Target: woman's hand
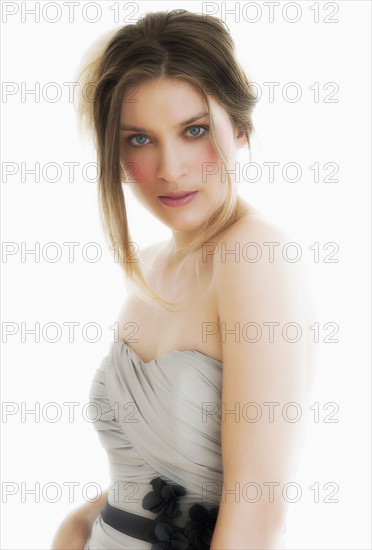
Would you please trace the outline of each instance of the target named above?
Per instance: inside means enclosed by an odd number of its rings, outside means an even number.
[[[93,524],[103,508],[108,498],[109,490],[105,490],[97,501],[89,501],[80,506],[78,509],[68,515],[61,524],[53,540],[51,550],[84,550],[84,547],[90,536]]]
[[[79,515],[70,514],[61,524],[56,534],[52,543],[51,550],[83,550],[89,538],[91,530],[91,527],[87,521]]]

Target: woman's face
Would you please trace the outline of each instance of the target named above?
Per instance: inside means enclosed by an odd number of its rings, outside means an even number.
[[[124,99],[121,112],[121,164],[128,177],[128,183],[133,193],[148,210],[162,222],[175,232],[187,232],[191,236],[220,205],[225,201],[228,181],[225,167],[214,150],[209,131],[208,107],[200,91],[186,81],[166,78],[147,81],[136,87],[135,93],[130,94]],[[235,130],[226,111],[212,96],[208,96],[214,120],[217,139],[229,165],[235,168],[236,148],[246,145],[246,138]],[[185,199],[162,199],[168,195],[183,195],[194,193]]]

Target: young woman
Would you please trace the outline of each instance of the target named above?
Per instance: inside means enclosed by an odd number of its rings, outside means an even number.
[[[128,280],[128,296],[118,316],[119,333],[94,376],[89,397],[102,412],[94,425],[108,454],[112,484],[98,502],[85,504],[62,523],[52,548],[187,550],[283,549],[287,503],[282,494],[283,485],[291,481],[303,426],[287,412],[289,403],[301,408],[308,392],[310,363],[304,328],[307,318],[306,293],[297,262],[286,261],[281,251],[289,238],[237,194],[234,173],[238,150],[249,145],[253,127],[251,118],[256,99],[248,80],[235,58],[233,41],[222,21],[181,10],[145,14],[137,23],[118,29],[85,67],[81,82],[93,91],[90,101],[82,103],[81,114],[93,131],[100,169],[99,188],[104,222],[111,245],[119,245],[121,263]],[[150,213],[171,229],[172,238],[139,251],[128,230],[124,196],[127,186]]]

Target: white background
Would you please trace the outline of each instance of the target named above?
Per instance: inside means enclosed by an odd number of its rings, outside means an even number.
[[[92,425],[84,417],[90,383],[113,337],[110,327],[114,323],[125,296],[124,277],[105,241],[99,219],[96,182],[83,179],[84,165],[96,161],[91,142],[78,134],[74,106],[63,83],[74,81],[77,67],[87,48],[104,33],[123,24],[123,17],[130,14],[128,3],[119,3],[120,22],[114,22],[113,1],[87,3],[79,2],[72,23],[65,3],[60,1],[61,21],[49,22],[58,13],[52,5],[42,17],[46,2],[39,2],[40,21],[23,11],[35,7],[35,2],[2,2],[2,80],[13,93],[2,98],[2,242],[15,244],[14,255],[2,255],[2,521],[1,549],[47,549],[65,514],[98,493],[94,486],[84,494],[84,485],[94,483],[103,490],[109,485],[108,462]],[[263,94],[254,114],[253,160],[264,170],[258,182],[241,181],[238,192],[271,219],[282,226],[301,247],[314,298],[321,338],[318,348],[318,373],[312,401],[320,404],[320,422],[312,421],[303,461],[302,498],[292,505],[287,527],[287,547],[301,549],[370,549],[369,529],[370,507],[370,358],[369,354],[370,204],[370,35],[371,6],[369,1],[313,2],[297,2],[301,18],[296,22],[285,21],[295,17],[293,3],[280,2],[270,23],[267,3],[222,3],[233,13],[223,13],[220,3],[208,3],[227,24],[236,43],[238,57],[251,79],[258,84]],[[169,237],[169,231],[128,195],[128,212],[132,236],[140,246]],[[135,18],[148,11],[181,8],[201,13],[208,8],[205,2],[138,2]],[[60,341],[53,343],[28,335],[22,341],[21,322],[31,329],[36,324],[58,323],[63,329]],[[29,249],[57,242],[64,254],[56,263],[29,254],[21,261],[21,242]],[[51,169],[37,183],[33,175],[22,176],[21,162],[29,169],[38,161],[41,170],[52,161],[63,167],[60,180],[51,182],[56,172]],[[286,182],[281,175],[283,166],[291,161],[299,164],[303,174],[298,182]],[[90,322],[99,323],[103,332],[97,343],[85,341],[81,327]],[[98,243],[103,254],[98,262],[88,262],[82,255],[83,246],[90,242]],[[282,92],[289,82],[297,82],[303,95],[296,103],[283,98]],[[326,322],[338,323],[338,343],[324,343]],[[326,263],[324,245],[338,243],[337,263]],[[325,422],[325,403],[337,403],[336,423]],[[328,161],[337,164],[336,181],[323,181],[332,170],[323,168]],[[273,183],[263,162],[280,162]],[[73,343],[69,343],[66,322],[79,322]],[[324,502],[332,490],[323,487],[330,482],[337,485],[336,503]],[[33,88],[40,82],[40,97],[30,94],[22,98],[21,87]],[[69,182],[65,161],[78,163],[73,182]],[[53,103],[53,88],[44,88],[50,82],[57,83],[63,95]],[[79,243],[70,264],[65,242]],[[310,246],[319,242],[321,260],[316,263]],[[325,101],[336,85],[326,88],[327,83],[337,83],[336,102]],[[40,419],[29,413],[22,418],[20,411],[40,407]],[[4,163],[14,163],[17,174],[6,176]],[[269,101],[269,82],[278,82],[273,101]],[[53,423],[56,410],[45,406],[56,402],[62,417]],[[314,181],[313,163],[320,163],[320,180]],[[75,483],[74,498],[70,503],[67,482]],[[308,488],[319,483],[319,502],[314,502],[314,492]],[[17,332],[6,337],[7,323],[14,323]],[[77,403],[69,423],[68,408],[64,403]],[[313,87],[319,85],[319,101],[314,101]],[[50,484],[61,488],[61,496],[53,502],[56,492]],[[240,163],[249,163],[248,151],[243,152]],[[19,11],[6,17],[4,9]],[[319,22],[314,22],[315,10],[319,9]],[[25,493],[36,486],[36,495]],[[324,22],[327,16],[338,22]],[[293,99],[293,86],[287,93]],[[94,180],[94,170],[87,175]]]

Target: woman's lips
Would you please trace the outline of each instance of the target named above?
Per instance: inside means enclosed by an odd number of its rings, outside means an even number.
[[[158,197],[160,201],[163,204],[167,206],[173,207],[177,207],[185,205],[191,202],[195,197],[198,192],[199,191],[197,191],[185,194],[181,194],[169,196],[160,196]]]

